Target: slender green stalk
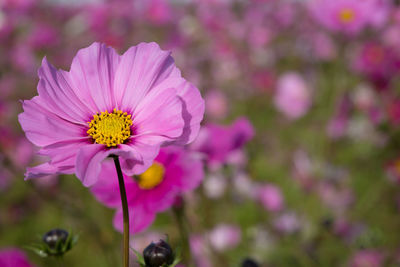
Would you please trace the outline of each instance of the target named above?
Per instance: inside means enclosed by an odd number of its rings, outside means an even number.
[[[183,205],[179,207],[174,207],[173,210],[178,227],[180,235],[182,248],[182,254],[181,256],[184,263],[188,266],[192,266],[190,249],[189,236],[187,226],[187,224],[184,205]]]
[[[127,201],[125,186],[118,156],[114,155],[111,157],[113,157],[118,176],[119,185],[122,205],[123,213],[123,267],[129,267],[129,217]]]

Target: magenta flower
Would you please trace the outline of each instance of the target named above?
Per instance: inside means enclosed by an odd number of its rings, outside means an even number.
[[[73,60],[70,71],[57,70],[44,58],[39,73],[38,96],[23,102],[24,112],[19,115],[19,121],[28,139],[41,148],[38,154],[49,157],[49,161],[43,164],[27,170],[26,179],[40,177],[56,173],[70,174],[75,173],[85,186],[90,186],[96,183],[101,169],[101,164],[110,154],[120,156],[123,171],[129,175],[141,173],[149,167],[156,156],[161,145],[170,144],[185,144],[191,142],[197,135],[204,112],[204,102],[197,88],[182,78],[169,52],[161,50],[156,43],[142,43],[129,49],[121,56],[111,48],[99,43],[95,43],[87,48],[81,49]]]
[[[140,175],[133,177],[125,175],[124,177],[127,194],[128,205],[131,210],[131,232],[139,232],[145,229],[154,221],[156,213],[164,211],[171,207],[175,201],[175,197],[185,192],[188,192],[196,188],[202,180],[204,175],[202,162],[196,155],[185,150],[179,147],[170,147],[161,149],[153,164],[147,171]],[[118,180],[109,178],[115,174],[114,166],[111,164],[104,164],[98,182],[90,189],[97,199],[108,207],[116,208],[120,208],[120,201]],[[118,210],[114,219],[114,224],[117,229],[122,231],[122,210]]]
[[[217,165],[226,163],[230,156],[235,152],[241,149],[254,135],[254,130],[252,125],[247,119],[242,117],[236,120],[232,125],[226,126],[215,124],[209,124],[203,127],[198,137],[191,147],[194,150],[204,153],[207,157],[207,159],[210,164]]]
[[[24,252],[16,248],[7,248],[0,250],[0,266],[3,267],[34,267],[34,265],[29,263],[29,262]]]

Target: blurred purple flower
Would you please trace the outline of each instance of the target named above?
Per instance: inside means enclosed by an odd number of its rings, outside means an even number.
[[[375,41],[376,42],[369,42],[363,43],[360,49],[355,53],[356,57],[354,59],[352,63],[354,69],[359,72],[363,74],[368,78],[375,84],[378,89],[386,89],[390,82],[393,77],[398,74],[399,68],[398,64],[400,61],[400,57],[389,48]]]

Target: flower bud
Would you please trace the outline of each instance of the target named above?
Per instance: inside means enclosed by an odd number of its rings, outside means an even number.
[[[259,267],[259,265],[253,260],[249,258],[245,258],[247,259],[244,259],[241,266],[244,267]]]
[[[66,231],[62,229],[53,229],[46,233],[43,237],[43,241],[48,245],[50,249],[56,249],[57,246],[62,246],[67,240],[69,233]]]
[[[143,254],[144,259],[146,266],[147,267],[158,267],[167,266],[173,263],[174,259],[174,254],[170,245],[163,240],[161,240],[156,243],[152,243],[144,249]]]

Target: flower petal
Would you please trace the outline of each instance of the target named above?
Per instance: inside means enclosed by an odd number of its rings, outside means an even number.
[[[158,145],[160,145],[164,142],[169,141],[173,141],[180,136],[181,136],[184,125],[184,121],[182,117],[182,101],[177,97],[175,89],[171,88],[162,89],[169,85],[168,81],[159,85],[160,89],[154,88],[138,105],[133,116],[133,124],[135,128],[135,132],[136,136],[133,136],[133,139],[139,139],[144,143]]]
[[[142,143],[140,139],[131,141],[130,145],[125,145],[123,144],[119,145],[118,150],[115,154],[120,156],[121,163],[121,167],[124,173],[128,175],[133,175],[142,173],[148,169],[151,165],[154,159],[157,155],[159,151],[159,146],[150,145]]]
[[[75,169],[75,165],[76,157],[78,150],[83,146],[89,144],[89,138],[84,138],[81,140],[63,141],[59,142],[43,147],[38,153],[39,155],[46,156],[50,158],[50,164],[64,169],[69,168]]]
[[[25,180],[31,179],[34,178],[39,178],[44,177],[49,175],[58,173],[58,168],[55,166],[48,163],[50,162],[47,162],[42,164],[31,168],[27,168],[27,172],[25,174]]]
[[[98,144],[90,144],[85,146],[84,146],[79,149],[76,158],[76,176],[82,181],[83,185],[87,186],[92,186],[97,182],[98,178],[101,168],[101,162],[111,154],[113,153],[113,150],[106,150],[104,145]]]
[[[18,115],[19,121],[28,139],[34,144],[38,146],[44,146],[64,140],[72,140],[81,139],[85,134],[86,129],[82,126],[69,121],[52,112],[40,96],[36,96],[31,100],[24,101],[23,106],[24,112]]]
[[[179,138],[174,144],[184,145],[190,143],[197,137],[200,127],[200,123],[203,119],[205,107],[205,103],[198,89],[192,84],[188,82],[182,78],[174,78],[176,84],[175,87],[179,96],[180,96],[183,102],[183,109],[182,111],[185,124],[182,135]],[[171,83],[174,83],[172,80]]]
[[[112,48],[108,47],[104,44],[94,43],[92,45],[86,48],[79,50],[77,54],[73,60],[69,74],[70,81],[78,97],[95,111],[99,112],[107,110],[110,111],[116,106],[113,85],[115,73],[121,57]]]
[[[70,84],[71,83],[68,79],[68,73],[61,70],[57,71],[47,60],[46,57],[42,60],[42,65],[38,72],[40,80],[38,86],[38,92],[41,99],[46,103],[49,108],[49,110],[65,119],[75,123],[85,125],[89,117],[94,112],[86,104],[79,99]]]
[[[161,50],[159,46],[155,43],[141,43],[136,46],[132,47],[123,54],[119,65],[116,72],[114,84],[115,95],[117,100],[117,108],[118,108],[131,113],[134,109],[142,100],[151,89],[168,77],[176,76],[180,76],[180,71],[175,67],[174,62],[169,52]]]

